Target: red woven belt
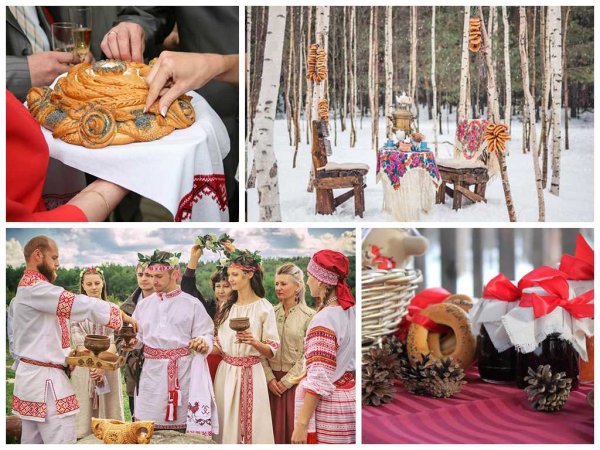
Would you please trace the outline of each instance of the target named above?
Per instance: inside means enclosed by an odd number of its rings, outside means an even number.
[[[54,363],[42,362],[26,358],[20,358],[19,361],[22,362],[32,365],[36,365],[37,366],[54,368],[62,370],[66,369],[64,365]]]
[[[252,422],[253,400],[253,383],[252,366],[260,363],[260,356],[249,356],[239,357],[223,354],[223,361],[231,365],[242,367],[240,394],[240,435],[242,443],[252,443]]]

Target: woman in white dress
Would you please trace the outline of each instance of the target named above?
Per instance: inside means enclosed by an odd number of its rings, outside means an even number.
[[[222,354],[223,359],[217,370],[214,386],[219,418],[220,434],[214,438],[219,443],[232,444],[243,443],[274,444],[274,439],[266,378],[261,362],[265,358],[273,358],[279,346],[279,341],[273,305],[264,298],[263,273],[258,254],[245,251],[237,250],[230,254],[230,261],[227,269],[228,277],[233,293],[221,308],[215,318],[216,340],[213,352]],[[249,317],[250,326],[246,331],[234,332],[228,324],[232,318]]]
[[[330,444],[352,444],[356,443],[355,430],[356,413],[355,408],[355,300],[346,282],[349,269],[349,261],[343,254],[330,250],[322,250],[313,255],[307,267],[308,277],[307,284],[313,297],[317,300],[318,311],[309,324],[304,344],[305,356],[305,376],[301,381],[296,390],[295,426],[292,435],[292,443]]]
[[[124,414],[120,371],[105,371],[101,369],[76,367],[72,373],[71,380],[80,408],[77,418],[77,435],[78,439],[91,434],[91,417],[124,420]],[[102,270],[96,267],[89,267],[80,272],[80,293],[99,299],[98,301],[108,301],[106,284]],[[81,322],[71,322],[71,329],[73,344],[78,350],[84,350],[84,339],[89,334],[104,335],[109,337],[111,345],[108,351],[116,354],[116,348],[114,342],[114,331],[106,326],[95,324],[88,320]]]

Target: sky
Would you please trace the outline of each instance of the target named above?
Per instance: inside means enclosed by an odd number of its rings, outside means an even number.
[[[182,252],[181,262],[187,262],[194,237],[209,233],[220,234],[225,232],[233,238],[235,246],[242,249],[258,250],[263,257],[310,256],[317,251],[326,248],[339,251],[347,255],[354,254],[356,237],[354,229],[324,228],[251,228],[243,229],[221,228],[154,228],[109,228],[37,228],[33,229],[7,229],[6,254],[7,266],[17,267],[24,264],[23,249],[28,240],[37,235],[45,235],[58,242],[60,265],[67,268],[113,263],[125,265],[137,263],[137,251],[146,254],[152,253],[154,249]],[[205,261],[217,260],[218,255],[207,250],[201,259]]]

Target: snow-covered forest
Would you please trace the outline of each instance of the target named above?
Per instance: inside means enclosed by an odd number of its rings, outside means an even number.
[[[376,173],[378,149],[395,144],[393,148],[418,150],[422,140],[441,170],[448,159],[466,160],[475,155],[490,175],[482,195],[466,195],[483,201],[463,200],[460,209],[453,209],[452,199],[426,206],[418,217],[423,221],[593,221],[593,92],[594,62],[593,7],[494,7],[253,7],[247,9],[247,151],[248,219],[267,221],[344,221],[358,219],[354,200],[336,203],[331,214],[316,214],[318,190],[337,186],[335,177],[344,178],[343,169],[323,180],[317,155],[312,123],[328,122],[328,140],[332,151],[325,159],[330,163],[351,163],[352,174],[366,163],[363,220],[370,221],[401,220],[383,204],[396,194],[403,203],[408,197],[423,196],[422,190],[435,191],[437,186],[415,182],[416,178],[406,176],[386,195],[386,180]],[[471,156],[464,148],[459,124],[473,121],[498,127],[511,137],[492,144],[489,129],[481,133],[479,150]],[[412,117],[405,134],[394,119],[405,107]]]

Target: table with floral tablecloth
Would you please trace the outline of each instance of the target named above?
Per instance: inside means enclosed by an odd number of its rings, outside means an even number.
[[[393,147],[381,147],[377,155],[377,168],[376,172],[377,182],[382,182],[384,194],[383,210],[391,213],[397,221],[419,221],[421,211],[427,212],[433,207],[435,199],[435,193],[441,181],[434,154],[430,151],[401,151]]]

